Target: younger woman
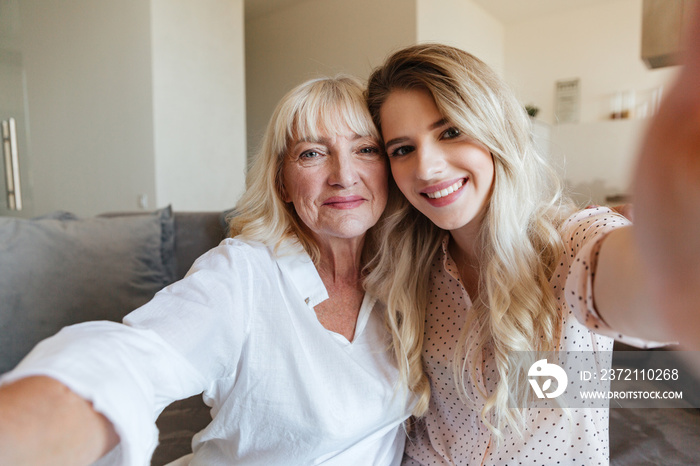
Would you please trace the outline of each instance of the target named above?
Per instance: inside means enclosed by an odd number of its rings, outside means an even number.
[[[440,45],[418,45],[396,52],[369,79],[367,97],[370,111],[383,136],[394,180],[403,195],[399,206],[388,212],[388,222],[373,273],[368,278],[369,288],[386,299],[400,370],[412,389],[424,396],[414,412],[419,415],[413,438],[407,442],[405,464],[608,464],[608,409],[524,408],[532,395],[527,368],[515,352],[611,351],[614,337],[637,345],[661,337],[655,315],[645,296],[628,220],[604,207],[578,211],[563,193],[558,179],[532,146],[529,119],[509,89],[483,62],[462,50]]]

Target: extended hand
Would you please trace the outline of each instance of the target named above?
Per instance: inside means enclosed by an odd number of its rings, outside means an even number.
[[[640,152],[634,183],[635,221],[637,240],[648,271],[656,301],[672,334],[689,349],[700,349],[700,8],[696,8],[686,44],[685,64],[676,82],[668,93],[649,129]]]

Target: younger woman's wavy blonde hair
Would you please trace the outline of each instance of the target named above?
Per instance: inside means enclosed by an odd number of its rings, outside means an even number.
[[[272,115],[262,140],[260,148],[246,177],[246,190],[236,206],[235,215],[229,220],[231,237],[239,235],[247,239],[264,243],[276,249],[285,239],[297,239],[318,266],[319,250],[291,203],[284,202],[282,169],[284,159],[293,142],[299,140],[318,140],[321,134],[332,135],[347,128],[359,135],[380,141],[379,134],[373,123],[365,104],[362,83],[354,77],[342,75],[331,78],[318,78],[304,82],[287,93],[278,104]],[[370,257],[374,253],[372,235],[373,229],[369,229],[363,256]]]
[[[493,394],[480,393],[486,400],[481,418],[499,438],[505,425],[519,433],[525,425],[526,411],[507,408],[522,405],[528,397],[527,369],[510,356],[515,351],[547,351],[556,349],[560,332],[561,316],[548,282],[564,247],[557,228],[573,212],[574,206],[563,193],[558,177],[534,148],[531,138],[529,118],[513,94],[495,73],[479,59],[459,49],[439,44],[424,44],[406,48],[395,53],[371,75],[366,93],[367,103],[375,123],[381,132],[380,108],[392,91],[421,89],[429,92],[441,114],[464,134],[487,147],[493,157],[495,174],[492,193],[479,236],[481,260],[479,295],[464,325],[453,361],[454,378],[461,395],[468,400],[477,387],[470,380],[476,380],[476,365],[482,361],[481,353],[487,348],[493,352],[500,379]],[[386,301],[394,348],[404,382],[422,396],[413,414],[422,415],[428,408],[429,384],[422,370],[421,356],[430,279],[430,266],[446,233],[407,202],[393,185],[389,195],[400,197],[390,208],[380,239],[379,254],[372,263],[373,270],[366,280],[368,289]],[[477,337],[468,338],[469,329],[478,328]]]

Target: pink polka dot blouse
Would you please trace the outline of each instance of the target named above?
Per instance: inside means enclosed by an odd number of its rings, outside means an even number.
[[[445,464],[468,465],[608,465],[608,409],[571,409],[569,418],[562,409],[530,409],[527,428],[522,438],[507,428],[499,446],[480,417],[484,398],[474,395],[472,404],[467,405],[460,399],[452,375],[452,361],[460,331],[472,304],[460,280],[457,268],[448,252],[448,234],[441,251],[432,262],[430,292],[424,339],[424,367],[431,381],[431,400],[428,414],[419,420],[406,445],[404,464],[441,465]],[[592,288],[596,257],[604,236],[615,228],[630,225],[628,220],[606,208],[597,207],[580,211],[567,220],[561,229],[566,249],[550,282],[563,317],[559,345],[559,350],[578,351],[612,351],[613,337],[640,347],[644,342],[616,334],[601,321],[593,305]],[[481,384],[487,393],[492,390],[498,378],[492,355],[485,354],[481,369]]]

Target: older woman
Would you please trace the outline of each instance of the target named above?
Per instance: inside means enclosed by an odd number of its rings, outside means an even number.
[[[38,345],[18,367],[3,378],[8,385],[0,391],[0,464],[37,464],[50,456],[50,463],[90,463],[114,447],[102,461],[128,465],[147,463],[158,439],[154,419],[169,402],[203,392],[213,416],[211,424],[193,439],[193,456],[180,464],[396,464],[402,455],[404,438],[401,426],[411,411],[411,396],[399,385],[396,364],[386,350],[388,339],[377,302],[362,289],[364,257],[375,252],[370,228],[379,220],[387,200],[387,164],[357,82],[343,77],[308,81],[285,96],[273,114],[259,154],[248,176],[248,189],[238,205],[231,231],[236,235],[197,260],[185,278],[158,293],[151,302],[125,317],[124,324],[93,322],[70,327]]]

